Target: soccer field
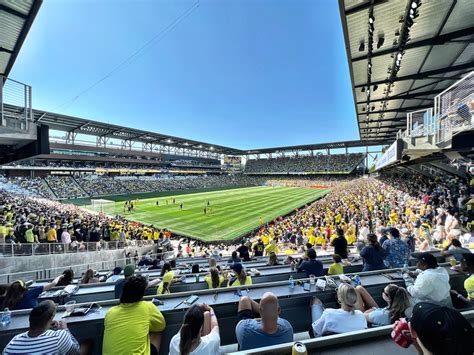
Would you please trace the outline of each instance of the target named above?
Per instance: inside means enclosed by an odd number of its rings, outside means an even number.
[[[331,189],[277,187],[251,187],[226,190],[186,194],[145,199],[140,200],[136,209],[131,213],[123,213],[124,202],[115,202],[115,213],[122,215],[128,219],[154,225],[160,228],[166,228],[175,233],[207,241],[232,240],[259,226],[260,217],[266,222],[271,221],[276,218],[317,199],[329,192]],[[210,200],[210,213],[204,215],[204,209],[207,204]],[[171,201],[173,197],[177,199],[175,205]],[[130,194],[130,199],[134,200],[134,196]],[[183,209],[179,210],[182,202]],[[158,200],[159,206],[155,205]]]

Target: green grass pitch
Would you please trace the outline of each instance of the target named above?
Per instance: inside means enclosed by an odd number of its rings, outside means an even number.
[[[331,189],[279,187],[249,187],[235,189],[165,196],[139,200],[138,207],[131,213],[124,213],[123,207],[124,201],[115,203],[115,214],[119,214],[128,219],[154,225],[160,228],[166,228],[175,233],[206,241],[232,240],[259,226],[260,217],[266,222],[271,221],[276,218],[317,199],[328,193]],[[210,203],[211,213],[203,214],[208,200]],[[171,201],[173,196],[177,200],[174,205]],[[130,194],[130,199],[135,200],[134,196]],[[179,210],[182,202],[183,209]],[[155,204],[159,200],[159,207]]]

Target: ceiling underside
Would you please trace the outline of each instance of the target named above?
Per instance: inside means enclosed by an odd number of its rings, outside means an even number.
[[[474,69],[474,2],[470,0],[446,0],[440,1],[426,0],[339,0],[341,16],[350,71],[360,139],[379,140],[394,139],[398,130],[406,128],[406,112],[433,107],[433,98],[461,78],[466,73]]]

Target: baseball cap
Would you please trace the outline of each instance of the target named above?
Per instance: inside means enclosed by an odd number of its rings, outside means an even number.
[[[129,264],[125,266],[124,271],[124,276],[127,277],[132,276],[134,274],[135,270],[135,266],[133,264]]]
[[[438,267],[438,263],[436,257],[432,254],[428,252],[424,252],[426,253],[422,253],[417,256],[417,259],[426,263],[427,263],[430,268],[434,268]]]
[[[234,263],[231,265],[231,269],[233,270],[238,274],[240,274],[243,268],[243,265],[240,263]]]
[[[466,263],[469,267],[473,267],[474,265],[474,254],[470,253],[464,253],[463,252],[461,261],[465,261]]]
[[[473,329],[469,322],[457,311],[450,308],[424,302],[414,305],[413,313],[410,321],[410,325],[426,348],[431,352],[442,354],[446,353],[459,354],[472,354],[472,350],[474,345],[474,338]]]

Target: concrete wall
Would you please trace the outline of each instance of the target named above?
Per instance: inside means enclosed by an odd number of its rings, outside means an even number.
[[[144,247],[130,247],[125,249],[113,250],[104,250],[93,252],[42,255],[9,257],[0,257],[0,283],[6,283],[11,282],[17,279],[30,280],[40,279],[54,277],[62,273],[64,269],[71,267],[76,275],[79,276],[90,267],[96,270],[112,270],[116,265],[123,267],[125,264],[125,260],[117,261],[119,259],[124,259],[127,252],[131,251],[133,255],[137,249],[139,256],[149,251],[156,252],[156,246],[146,246]]]

